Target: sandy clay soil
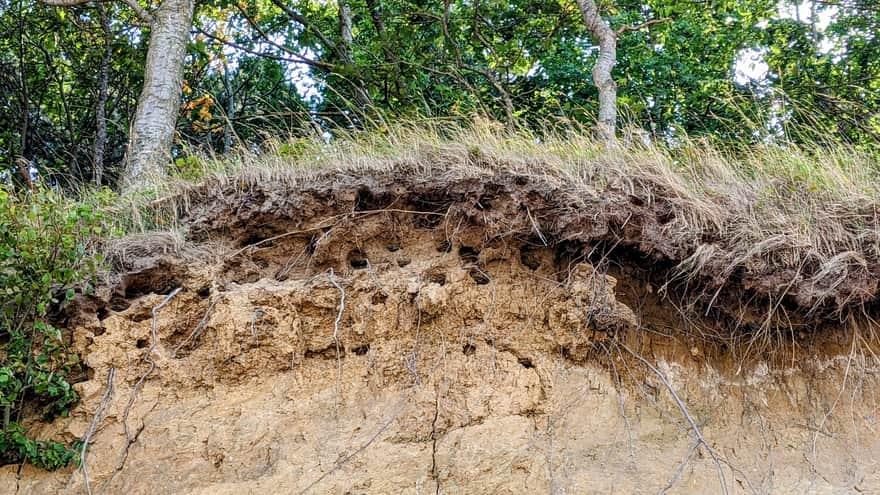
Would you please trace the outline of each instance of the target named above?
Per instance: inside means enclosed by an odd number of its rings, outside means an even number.
[[[85,468],[46,473],[25,465],[0,468],[1,493],[208,494],[324,493],[343,494],[570,493],[880,493],[877,359],[863,320],[809,313],[786,301],[788,330],[762,316],[768,300],[742,282],[710,291],[715,304],[687,304],[698,299],[686,280],[669,285],[676,261],[695,249],[693,240],[670,239],[663,230],[673,221],[668,205],[611,196],[573,201],[549,185],[511,176],[443,182],[443,178],[402,179],[388,176],[299,183],[294,190],[229,187],[203,196],[181,215],[188,229],[183,244],[161,234],[131,238],[115,248],[116,272],[96,297],[79,297],[59,315],[89,370],[76,387],[83,399],[69,417],[30,426],[41,438],[90,439]],[[735,304],[747,295],[754,304]]]

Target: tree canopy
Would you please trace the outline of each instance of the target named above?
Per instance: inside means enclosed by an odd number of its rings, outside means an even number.
[[[591,74],[600,51],[574,0],[445,0],[432,3],[420,0],[207,0],[196,5],[186,48],[171,157],[180,158],[195,151],[218,155],[240,146],[258,146],[268,137],[334,133],[334,128],[367,129],[395,119],[441,118],[476,114],[490,117],[509,126],[539,129],[549,121],[561,119],[592,125],[597,115],[599,95]],[[732,146],[768,141],[846,143],[867,148],[877,144],[880,127],[880,5],[870,0],[783,0],[777,4],[760,0],[714,0],[708,3],[679,0],[596,1],[600,16],[617,35],[617,56],[613,71],[620,122],[650,132],[656,140],[669,143],[686,136],[707,136]],[[148,21],[157,7],[128,0],[119,3],[70,0],[0,0],[0,90],[6,103],[0,110],[0,177],[7,182],[22,182],[35,175],[63,186],[95,181],[113,186],[120,175],[146,79],[150,39],[162,26]],[[176,9],[174,0],[164,0],[167,9]]]

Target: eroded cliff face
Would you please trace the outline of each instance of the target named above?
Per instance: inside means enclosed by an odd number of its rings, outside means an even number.
[[[761,327],[756,311],[741,307],[693,311],[665,283],[676,247],[654,243],[670,220],[664,206],[600,201],[578,232],[558,211],[554,219],[543,208],[535,186],[513,178],[487,183],[399,185],[337,180],[335,187],[298,186],[296,193],[233,188],[186,211],[187,243],[176,246],[160,234],[129,239],[114,250],[119,276],[99,297],[78,299],[65,313],[75,346],[91,371],[89,379],[76,385],[83,399],[69,418],[31,426],[45,438],[90,438],[86,464],[91,493],[598,493],[722,493],[722,482],[728,493],[839,493],[880,491],[876,361],[868,337],[854,325],[818,323],[778,337],[773,346],[730,328]],[[5,466],[0,473],[0,491],[11,493],[86,493],[83,470],[44,473],[29,466]]]

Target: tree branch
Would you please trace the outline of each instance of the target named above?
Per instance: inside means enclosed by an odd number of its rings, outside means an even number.
[[[623,33],[631,31],[637,31],[650,26],[653,25],[667,22],[671,20],[671,18],[663,18],[659,19],[653,19],[637,25],[626,25],[621,27],[615,31],[615,35],[619,37]]]
[[[226,45],[249,54],[272,60],[301,64],[317,68],[326,71],[331,71],[335,66],[323,62],[315,61],[305,58],[300,55],[296,58],[287,57],[255,50],[230,40],[221,38],[196,25],[193,27],[197,32],[214,41],[223,45]]]
[[[240,5],[236,4],[236,8],[251,28],[255,30],[260,37],[268,44],[295,58],[299,62],[314,67],[329,71],[333,70],[334,66],[325,62],[310,59],[295,51],[289,48],[274,42],[270,37],[247,13]]]
[[[94,0],[40,0],[40,2],[48,6],[57,7],[69,7],[89,3]]]
[[[152,25],[154,21],[154,18],[152,14],[138,3],[137,0],[120,0],[132,9],[137,15],[140,19],[149,25]]]
[[[319,30],[312,25],[306,18],[287,5],[281,0],[271,0],[273,4],[284,12],[290,19],[299,24],[306,30],[312,32],[330,51],[336,51],[337,49],[336,45]]]
[[[137,15],[140,19],[149,25],[153,25],[154,18],[150,12],[139,4],[136,0],[120,0],[125,4],[131,8]],[[38,0],[45,5],[53,7],[71,7],[93,2],[94,1],[104,1],[102,0]]]

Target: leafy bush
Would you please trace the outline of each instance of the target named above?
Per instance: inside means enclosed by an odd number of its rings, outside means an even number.
[[[53,469],[66,465],[76,456],[72,449],[56,442],[36,441],[27,437],[21,422],[23,417],[37,413],[48,419],[67,414],[78,398],[67,379],[71,372],[79,366],[78,356],[69,349],[60,331],[46,320],[48,311],[73,297],[76,285],[89,277],[103,260],[92,248],[103,232],[105,221],[102,209],[112,197],[110,191],[103,191],[86,201],[75,202],[52,190],[44,189],[22,194],[0,184],[0,412],[2,419],[0,434],[0,463],[28,461],[42,468]]]
[[[26,459],[36,466],[43,469],[52,470],[68,465],[71,461],[77,458],[76,450],[57,442],[38,441],[28,438],[20,425],[11,422],[8,427],[0,433],[0,450],[5,458],[21,460]]]
[[[202,159],[197,156],[186,156],[175,159],[173,167],[170,170],[171,175],[180,178],[191,181],[196,181],[204,176],[206,172],[206,165]]]

